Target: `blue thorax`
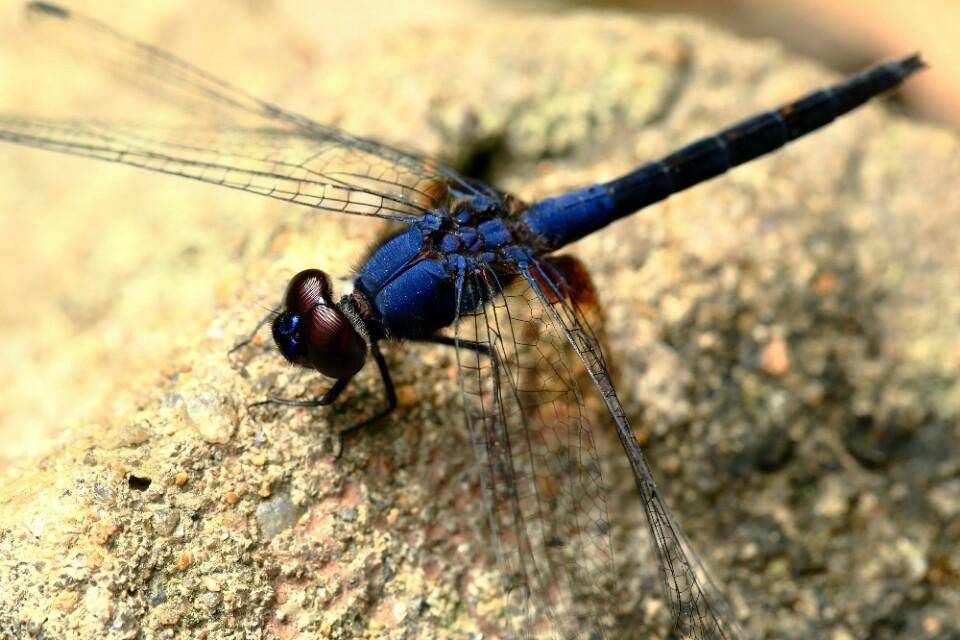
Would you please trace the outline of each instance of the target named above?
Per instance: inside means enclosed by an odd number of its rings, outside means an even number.
[[[505,218],[506,212],[500,202],[483,196],[475,196],[451,215],[425,215],[405,230],[383,243],[360,268],[355,278],[355,290],[366,298],[373,313],[366,320],[371,337],[424,338],[451,324],[457,316],[458,292],[461,314],[470,311],[487,298],[470,285],[469,274],[477,272],[496,262],[506,249],[515,245],[517,236],[515,230]]]

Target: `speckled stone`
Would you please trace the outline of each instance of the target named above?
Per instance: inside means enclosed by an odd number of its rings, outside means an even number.
[[[283,365],[263,341],[228,358],[226,352],[278,298],[287,277],[305,266],[347,270],[385,228],[118,169],[4,147],[0,189],[60,231],[37,255],[38,283],[22,314],[37,319],[15,344],[43,346],[30,363],[46,383],[41,392],[14,385],[18,432],[68,414],[72,430],[42,454],[15,461],[0,489],[0,634],[5,637],[126,638],[479,638],[504,611],[498,571],[489,560],[480,489],[458,407],[454,360],[446,350],[413,345],[386,345],[404,406],[380,427],[348,439],[344,456],[336,460],[337,432],[380,406],[379,383],[371,370],[328,412],[246,406],[271,394],[312,397],[329,384]],[[807,140],[647,211],[571,248],[591,267],[603,302],[616,383],[670,504],[722,584],[750,638],[937,638],[958,636],[960,417],[960,139],[873,105]],[[529,200],[611,177],[689,140],[836,78],[768,43],[744,42],[695,22],[598,12],[543,16],[497,14],[429,27],[390,27],[343,48],[324,49],[324,24],[303,12],[260,4],[240,12],[172,11],[137,34],[163,42],[181,29],[190,35],[177,48],[198,63],[347,130],[444,157]],[[653,621],[643,637],[665,637],[654,567],[642,546],[645,529],[628,476],[609,474],[614,543],[622,549],[623,619]],[[27,413],[23,400],[46,396],[52,406]],[[87,228],[109,227],[91,246]],[[612,434],[596,436],[612,452]],[[36,109],[34,90],[22,108]]]

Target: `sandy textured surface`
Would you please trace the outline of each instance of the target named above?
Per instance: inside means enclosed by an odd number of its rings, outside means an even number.
[[[313,213],[201,185],[9,146],[0,149],[0,214],[5,306],[0,313],[0,423],[6,472],[0,493],[0,631],[7,636],[106,638],[478,637],[502,606],[496,567],[488,562],[479,492],[458,409],[452,353],[419,346],[389,345],[386,352],[400,388],[401,408],[379,428],[349,442],[343,460],[332,459],[337,431],[379,405],[377,380],[369,370],[334,411],[246,410],[246,405],[271,393],[306,394],[327,384],[283,365],[263,341],[231,361],[225,352],[276,299],[290,274],[311,265],[345,276],[383,227]],[[749,638],[960,638],[960,383],[960,264],[960,139],[872,106],[808,140],[641,214],[573,248],[591,266],[605,306],[618,386],[662,486],[692,539],[720,579]],[[835,78],[768,45],[738,41],[694,23],[590,13],[556,17],[493,15],[480,21],[422,14],[409,21],[383,21],[362,37],[348,18],[336,24],[282,5],[249,3],[225,15],[223,4],[190,11],[171,5],[135,15],[104,5],[100,15],[286,105],[363,134],[440,155],[529,200],[610,177],[692,138]],[[115,111],[112,86],[101,77],[39,76],[20,47],[0,55],[4,105],[41,113]],[[649,558],[631,546],[641,518],[627,478],[614,476],[614,541],[624,547],[622,574],[627,595],[653,582]],[[662,603],[650,593],[615,605],[622,618],[662,637]],[[5,10],[4,35],[16,30]]]

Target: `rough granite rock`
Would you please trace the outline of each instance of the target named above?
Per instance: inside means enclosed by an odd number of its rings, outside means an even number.
[[[43,351],[29,359],[43,376],[53,358],[85,364],[37,393],[64,396],[61,411],[97,384],[100,406],[78,410],[60,444],[39,455],[12,461],[0,491],[0,634],[8,638],[478,638],[503,608],[496,567],[488,561],[480,492],[460,414],[451,352],[417,345],[387,345],[402,407],[380,426],[349,441],[343,459],[333,459],[337,431],[379,407],[379,382],[370,370],[331,411],[245,408],[272,393],[314,395],[326,382],[282,364],[265,338],[230,359],[225,352],[277,298],[290,274],[309,265],[346,273],[385,227],[279,205],[165,178],[5,146],[3,167],[20,158],[22,202],[66,235],[65,263],[55,270],[36,255],[45,286],[27,308],[37,319]],[[605,308],[618,387],[660,483],[688,533],[723,585],[749,638],[960,638],[960,197],[960,140],[955,134],[901,118],[887,105],[873,105],[776,154],[670,200],[578,244],[571,250],[591,265]],[[300,66],[276,72],[265,95],[353,131],[436,154],[529,200],[616,175],[702,134],[837,78],[766,43],[744,42],[694,22],[595,12],[546,17],[491,15],[479,22],[389,29],[359,46],[320,54],[308,35],[319,24],[264,12],[232,20],[265,20],[282,47],[243,69],[217,66],[217,56],[197,62],[242,81],[297,53]],[[630,478],[613,474],[613,537],[622,547],[626,597],[617,612],[663,638],[663,611]],[[60,220],[76,210],[106,229],[86,253],[68,247],[85,236],[84,225]],[[65,167],[62,188],[43,191],[53,167]],[[51,430],[24,414],[13,428]],[[136,215],[110,208],[122,191]],[[203,12],[194,31],[217,24]]]

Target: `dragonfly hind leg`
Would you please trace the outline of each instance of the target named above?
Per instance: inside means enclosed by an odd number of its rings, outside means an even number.
[[[457,339],[447,336],[441,336],[437,335],[419,340],[421,342],[471,350],[486,356],[491,357],[491,361],[493,366],[493,374],[496,379],[500,379],[497,373],[496,359],[492,357],[492,353],[489,346],[478,342],[469,340]]]

